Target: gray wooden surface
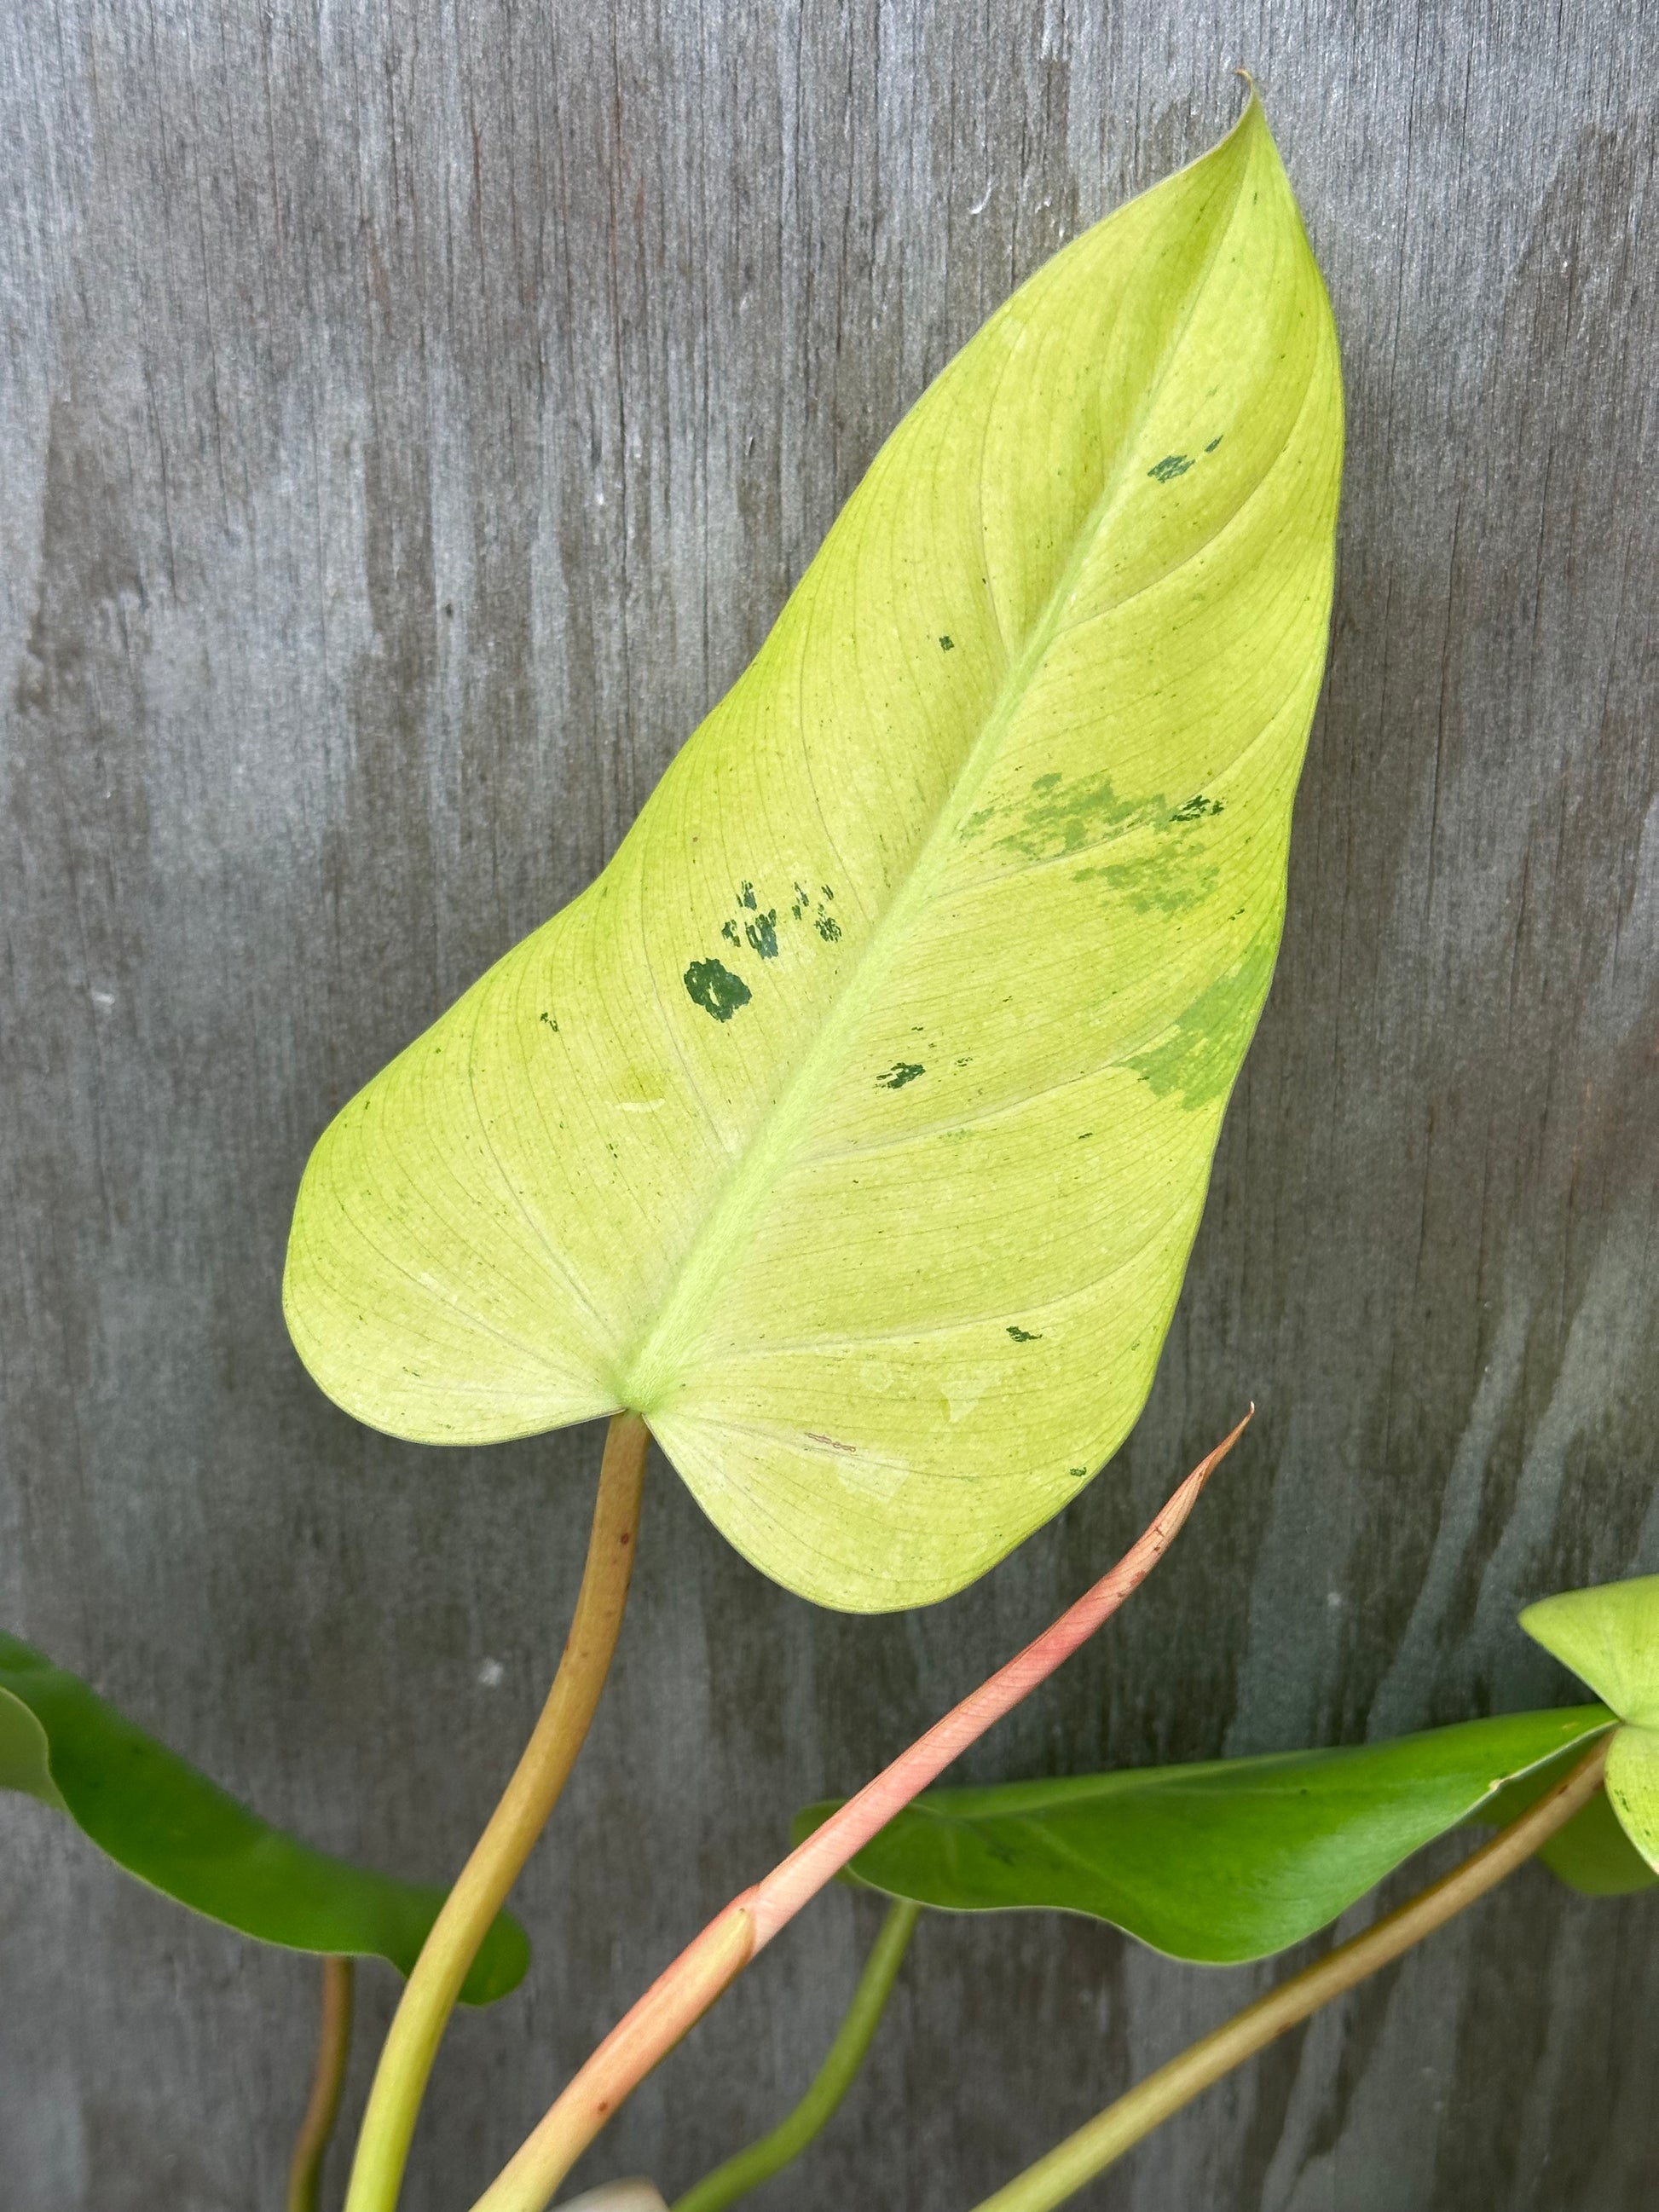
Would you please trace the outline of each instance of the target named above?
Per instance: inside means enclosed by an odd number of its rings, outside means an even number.
[[[1351,438],[1333,661],[1301,799],[1280,976],[1227,1126],[1208,1213],[1150,1410],[1121,1462],[987,1583],[927,1614],[862,1622],[815,1613],[739,1564],[657,1464],[624,1649],[587,1757],[520,1893],[538,1958],[524,1993],[454,2031],[419,2142],[409,2212],[464,2207],[573,2063],[708,1911],[769,1863],[795,1803],[854,1784],[1085,1581],[1252,1395],[1259,1420],[1191,1533],[1130,1614],[970,1761],[981,1777],[1357,1738],[1568,1693],[1510,1624],[1522,1600],[1659,1561],[1659,797],[1656,0],[1571,0],[1558,9],[1299,0],[777,6],[657,0],[15,0],[0,12],[0,1613],[264,1808],[325,1843],[429,1878],[455,1867],[526,1731],[572,1603],[598,1434],[447,1455],[364,1434],[319,1398],[288,1347],[276,1299],[288,1211],[307,1146],[338,1103],[491,959],[592,877],[678,744],[744,662],[881,437],[957,343],[1061,240],[1215,137],[1254,66],[1331,283],[1345,342]],[[1123,2212],[1634,2212],[1658,2193],[1659,1905],[1577,1903],[1530,1869],[1463,1924],[1182,2118],[1086,2201]],[[314,1969],[240,1944],[125,1883],[40,1808],[0,1804],[0,2197],[9,2212],[216,2212],[273,2207],[310,2057]],[[1083,1923],[927,1923],[869,2070],[817,2152],[757,2205],[957,2212],[1262,1982],[1171,1966]],[[799,2093],[849,1991],[872,1910],[841,1892],[818,1905],[635,2100],[580,2175],[646,2170],[680,2188]],[[386,2016],[391,1977],[368,1974],[367,2028]]]

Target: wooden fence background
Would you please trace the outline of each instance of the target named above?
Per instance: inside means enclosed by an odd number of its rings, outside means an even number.
[[[656,1463],[626,1645],[586,1759],[520,1893],[538,1956],[526,1990],[450,2038],[407,2212],[459,2212],[594,2038],[710,1909],[770,1860],[796,1803],[852,1784],[1078,1589],[1252,1395],[1261,1413],[1193,1531],[1133,1612],[969,1763],[981,1778],[1346,1740],[1570,1694],[1510,1620],[1531,1595],[1659,1563],[1659,662],[1656,1],[1190,0],[21,0],[0,12],[0,1614],[267,1811],[324,1843],[428,1878],[455,1868],[530,1722],[572,1604],[598,1434],[445,1454],[368,1435],[321,1400],[289,1351],[276,1301],[288,1212],[307,1149],[334,1108],[502,950],[591,878],[678,744],[748,659],[878,442],[959,343],[1057,244],[1218,136],[1254,68],[1331,283],[1345,345],[1351,438],[1333,659],[1300,802],[1280,975],[1227,1125],[1207,1216],[1151,1407],[1121,1461],[988,1583],[928,1613],[867,1622],[815,1613],[742,1565]],[[1659,1904],[1576,1902],[1534,1871],[1180,2120],[1086,2200],[1122,2212],[1631,2212],[1658,2194]],[[274,2205],[310,2062],[315,1969],[244,1945],[123,1881],[40,1807],[0,1804],[0,2195],[15,2212],[241,2212]],[[817,2150],[757,2206],[957,2212],[1264,1981],[1168,1964],[1086,1923],[927,1923],[868,2071]],[[647,2086],[582,2169],[684,2185],[799,2094],[848,1996],[872,1908],[837,1891]],[[354,2099],[392,1990],[368,1974]]]

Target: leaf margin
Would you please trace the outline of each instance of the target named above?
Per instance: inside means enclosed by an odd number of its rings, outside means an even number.
[[[1159,1277],[1160,1295],[1153,1303],[1150,1322],[1130,1348],[1146,1370],[1134,1366],[1134,1388],[1127,1392],[1125,1411],[1103,1427],[1101,1436],[1091,1439],[1088,1449],[1054,1453],[1054,1467],[1021,1464],[1014,1474],[1006,1477],[993,1469],[1002,1486],[997,1489],[995,1499],[975,1507],[982,1525],[975,1525],[971,1538],[955,1547],[939,1546],[942,1561],[945,1550],[952,1551],[949,1565],[929,1559],[903,1581],[891,1565],[895,1547],[891,1531],[884,1524],[876,1526],[873,1536],[832,1553],[828,1547],[808,1543],[792,1534],[784,1538],[775,1534],[775,1523],[786,1512],[773,1492],[750,1504],[744,1485],[731,1479],[714,1456],[699,1451],[684,1418],[644,1402],[651,1392],[641,1392],[639,1409],[645,1413],[705,1510],[735,1547],[766,1573],[817,1602],[856,1610],[889,1609],[904,1605],[931,1601],[964,1584],[983,1572],[1046,1520],[1058,1511],[1076,1494],[1075,1481],[1086,1479],[1109,1458],[1139,1415],[1165,1328],[1180,1290],[1191,1241],[1207,1185],[1213,1153],[1215,1132],[1211,1131],[1205,1152],[1202,1173],[1196,1180],[1190,1221],[1183,1217],[1174,1241],[1176,1245],[1167,1284]],[[303,1302],[295,1290],[295,1255],[303,1245],[300,1225],[307,1193],[302,1186],[300,1206],[296,1206],[295,1238],[290,1243],[289,1267],[285,1276],[284,1303],[296,1344],[324,1388],[357,1416],[398,1434],[419,1436],[424,1441],[451,1440],[426,1428],[410,1426],[388,1416],[385,1408],[363,1399],[356,1400],[335,1387],[313,1355],[323,1334],[303,1321],[297,1309]],[[1125,218],[1132,210],[1195,175],[1231,148],[1248,147],[1259,142],[1269,149],[1276,177],[1284,184],[1283,173],[1258,101],[1253,93],[1238,121],[1215,148],[1106,219],[1109,225]],[[829,1433],[829,1424],[821,1437],[816,1430],[805,1429],[804,1432],[823,1448],[813,1469],[814,1486],[801,1480],[786,1487],[788,1512],[809,1516],[821,1509],[799,1504],[810,1488],[832,1493],[834,1482],[849,1482],[853,1470],[851,1460],[836,1461],[834,1453],[856,1454],[861,1447],[846,1443]],[[440,1049],[431,1042],[439,1032],[431,1030],[352,1101],[324,1135],[307,1170],[307,1182],[329,1138],[355,1114],[371,1110],[371,1092],[390,1082],[394,1070],[410,1061],[410,1055],[422,1048]],[[489,1431],[490,1437],[531,1433],[568,1419],[580,1419],[613,1408],[602,1392],[592,1393],[573,1409],[556,1418],[522,1418]],[[1283,185],[1286,203],[1324,316],[1328,323],[1330,307],[1286,183]],[[1327,397],[1331,413],[1335,453],[1340,465],[1341,421],[1340,377],[1333,368],[1334,389]],[[869,1474],[859,1470],[873,1498],[878,1495],[885,1474],[878,1455],[868,1460]],[[1326,587],[1318,662],[1322,668],[1329,617],[1328,580],[1331,564],[1328,548],[1324,563]],[[1240,1058],[1254,1027],[1273,963],[1270,955],[1239,1050]],[[1283,910],[1283,884],[1279,880],[1272,934],[1275,951]],[[1315,668],[1302,726],[1304,741],[1317,687],[1319,668]],[[681,768],[696,739],[693,737],[658,789],[661,793]],[[447,1022],[491,980],[487,975],[442,1019]],[[577,906],[602,891],[605,879],[603,876],[573,903]],[[738,685],[757,667],[772,648],[775,629]],[[654,1341],[661,1328],[660,1308],[652,1320],[648,1340]],[[1028,285],[992,318],[994,323],[1022,299]],[[866,1501],[859,1509],[873,1522],[878,1521],[878,1509]],[[1017,1510],[1006,1501],[1014,1497],[1017,1485],[1026,1502]],[[904,1524],[904,1540],[921,1546],[913,1528]],[[1036,1334],[1021,1328],[1018,1333],[1023,1342],[1036,1341]],[[893,434],[896,440],[917,410],[912,410]],[[511,963],[525,949],[521,945],[505,957]],[[1150,1340],[1151,1351],[1142,1363],[1143,1338]],[[1074,240],[1063,253],[1074,253],[1082,242]],[[1224,1086],[1229,1090],[1237,1071],[1235,1064]],[[835,525],[838,530],[851,506],[851,501]],[[550,1014],[543,1014],[552,1030],[557,1027]],[[829,540],[807,574],[812,574]],[[700,1220],[696,1236],[701,1237],[707,1222]],[[1062,1464],[1081,1456],[1085,1465]],[[957,367],[955,362],[944,374],[947,379]],[[1294,748],[1298,766],[1301,755],[1301,742]],[[1334,526],[1334,489],[1331,497],[1331,517]],[[319,1212],[326,1210],[321,1197],[317,1200]],[[760,1465],[761,1447],[756,1446],[757,1466]],[[1030,283],[1033,284],[1046,272],[1041,270]],[[853,1508],[845,1509],[848,1522],[853,1519]],[[808,578],[803,578],[797,594],[805,587]],[[1006,1333],[1012,1338],[1018,1332],[1012,1327]],[[817,1522],[812,1522],[811,1530],[820,1534]],[[561,909],[562,915],[570,914],[572,908]],[[910,1470],[906,1469],[902,1480],[908,1481]],[[706,1009],[719,1018],[717,1008]],[[464,1440],[457,1431],[454,1441]],[[940,646],[949,641],[941,635]],[[1103,1368],[1113,1364],[1102,1360]],[[382,1088],[381,1097],[390,1095]]]
[[[1173,1766],[1110,1770],[1105,1774],[931,1791],[919,1798],[852,1862],[847,1879],[890,1897],[907,1897],[938,1911],[1061,1910],[1104,1920],[1161,1954],[1200,1965],[1233,1965],[1273,1955],[1325,1927],[1414,1852],[1466,1821],[1480,1820],[1501,1792],[1523,1776],[1548,1769],[1616,1724],[1607,1708],[1596,1705],[1461,1723],[1385,1742],[1228,1760],[1188,1762]],[[1285,1932],[1264,1945],[1217,1935],[1204,1945],[1171,1941],[1171,1924],[1146,1911],[1133,1915],[1058,1903],[1051,1897],[975,1905],[940,1901],[940,1884],[900,1879],[897,1854],[919,1824],[931,1815],[969,1825],[976,1818],[1031,1819],[1043,1794],[1099,1787],[1103,1803],[1212,1789],[1222,1798],[1235,1783],[1242,1793],[1259,1779],[1292,1780],[1297,1773],[1352,1774],[1359,1762],[1408,1764],[1413,1752],[1447,1751],[1449,1736],[1476,1750],[1510,1734],[1521,1741],[1528,1732],[1536,1741],[1523,1762],[1470,1790],[1397,1850],[1373,1853],[1361,1881],[1328,1881],[1316,1905],[1298,1895],[1299,1917],[1285,1921]],[[1171,1826],[1160,1838],[1160,1871],[1167,1875],[1183,1848],[1179,1830]],[[826,1800],[796,1815],[795,1832],[805,1832],[834,1807]],[[1255,1875],[1233,1844],[1232,1881],[1243,1891]],[[933,1841],[948,1856],[951,1841],[941,1830]],[[1194,1893],[1207,1901],[1219,1892],[1214,1883]],[[1212,1907],[1212,1923],[1219,1928],[1224,1914]],[[1075,1839],[1056,1848],[1076,1851]]]
[[[203,1917],[270,1947],[319,1955],[379,1956],[406,1976],[447,1893],[442,1887],[410,1883],[326,1853],[271,1824],[119,1711],[85,1681],[22,1640],[0,1629],[0,1698],[8,1711],[27,1716],[41,1748],[50,1796],[18,1780],[0,1779],[0,1788],[23,1791],[61,1813],[100,1853],[135,1880]],[[226,1863],[240,1853],[263,1882],[285,1867],[303,1878],[340,1916],[324,1940],[304,1940],[271,1918],[268,1903],[234,1917],[226,1907],[222,1888]],[[498,1917],[469,1974],[462,2001],[474,2006],[492,2003],[518,1986],[529,1966],[529,1942],[518,1921],[505,1912]],[[122,1762],[161,1784],[140,1800],[136,1819],[116,1784],[113,1806],[97,1802]],[[215,1826],[234,1838],[230,1850],[202,1848]],[[145,1820],[176,1823],[172,1839],[143,1835]]]

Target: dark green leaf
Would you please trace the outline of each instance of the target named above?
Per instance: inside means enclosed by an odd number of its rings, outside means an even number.
[[[1324,1926],[1422,1845],[1489,1806],[1505,1782],[1586,1741],[1611,1722],[1605,1707],[1594,1705],[1468,1723],[1374,1746],[927,1793],[888,1826],[852,1863],[852,1876],[883,1892],[947,1911],[1052,1907],[1104,1918],[1173,1956],[1211,1963],[1240,1962],[1278,1952]],[[807,1832],[834,1808],[823,1803],[799,1817],[797,1834]]]
[[[443,1889],[416,1886],[354,1867],[273,1827],[125,1718],[83,1683],[26,1644],[0,1631],[0,1786],[28,1793],[63,1811],[117,1864],[171,1898],[241,1933],[276,1945],[318,1954],[381,1956],[407,1974],[444,1898]],[[489,1933],[462,1993],[468,2002],[487,2003],[517,1986],[528,1965],[528,1941],[516,1922],[502,1914]]]

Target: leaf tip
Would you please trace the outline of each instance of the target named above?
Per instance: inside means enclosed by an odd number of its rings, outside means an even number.
[[[1194,1500],[1211,1476],[1230,1453],[1254,1418],[1256,1411],[1255,1401],[1250,1401],[1245,1413],[1230,1432],[1194,1469],[1188,1480]]]

